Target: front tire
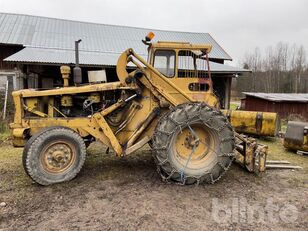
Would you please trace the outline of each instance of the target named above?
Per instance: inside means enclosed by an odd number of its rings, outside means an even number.
[[[82,138],[74,131],[68,128],[62,127],[51,127],[43,130],[31,138],[26,145],[23,154],[23,166],[28,176],[32,177],[32,180],[41,185],[48,185],[68,181],[74,178],[80,171],[85,161],[86,155],[86,147]]]
[[[177,106],[161,118],[156,128],[152,141],[154,158],[157,164],[159,173],[164,180],[171,180],[185,184],[190,184],[203,182],[214,183],[227,171],[231,164],[234,157],[234,132],[230,124],[224,115],[220,112],[203,103],[188,103]]]

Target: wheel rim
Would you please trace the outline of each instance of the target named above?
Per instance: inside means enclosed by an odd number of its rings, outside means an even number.
[[[40,159],[44,170],[50,173],[57,174],[62,173],[68,169],[72,166],[76,159],[76,149],[71,143],[62,141],[57,141],[47,145],[41,152],[40,155]]]
[[[175,158],[179,164],[188,169],[199,169],[206,165],[213,160],[216,156],[217,152],[216,153],[217,144],[214,133],[207,127],[203,124],[195,124],[186,127],[179,131],[177,133],[171,147],[172,147]]]

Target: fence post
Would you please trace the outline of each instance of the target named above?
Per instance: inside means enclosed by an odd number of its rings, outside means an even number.
[[[8,100],[8,89],[9,81],[7,78],[5,89],[5,97],[4,101],[3,116],[3,121],[6,117],[7,102]]]

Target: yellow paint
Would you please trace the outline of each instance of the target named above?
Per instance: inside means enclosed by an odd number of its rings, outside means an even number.
[[[266,136],[276,136],[277,133],[279,128],[279,119],[277,113],[259,112],[250,111],[230,110],[222,110],[223,113],[228,117],[231,124],[237,132],[242,133],[257,135]],[[257,119],[258,115],[260,116],[260,120]]]
[[[63,87],[68,87],[69,85],[69,78],[70,78],[69,76],[71,72],[70,67],[68,66],[61,66],[60,68],[60,72],[61,72],[64,83],[63,82]]]
[[[61,67],[61,71],[64,82],[64,87],[47,90],[40,90],[27,89],[13,92],[13,97],[16,110],[14,118],[14,123],[10,125],[13,130],[14,143],[22,146],[25,140],[20,134],[22,131],[34,135],[43,128],[53,126],[62,126],[70,128],[77,132],[80,136],[85,137],[90,135],[113,149],[117,155],[121,155],[125,154],[127,148],[131,148],[129,152],[141,147],[144,143],[152,137],[156,125],[160,117],[170,110],[170,107],[189,102],[204,102],[212,107],[219,108],[219,101],[213,92],[212,81],[209,74],[208,78],[198,78],[193,76],[189,78],[178,77],[178,73],[177,69],[178,63],[178,53],[183,50],[198,51],[208,54],[211,50],[212,46],[208,44],[195,44],[175,42],[159,42],[151,44],[149,51],[149,62],[145,61],[142,57],[135,53],[132,49],[128,49],[121,54],[118,60],[116,69],[119,80],[118,82],[91,84],[79,86],[68,86],[68,82],[70,71],[69,67]],[[95,113],[91,116],[85,117],[66,117],[56,106],[55,98],[62,97],[61,105],[70,107],[74,106],[71,99],[74,95],[79,94],[88,95],[88,99],[94,100],[97,103],[104,100],[100,98],[100,93],[114,90],[121,91],[121,97],[116,103]],[[172,50],[176,53],[175,64],[175,76],[169,79],[153,67],[153,55],[157,49],[162,50]],[[127,118],[119,125],[121,128],[113,126],[107,122],[111,113],[122,110],[131,95],[136,93],[138,97],[130,102],[136,106],[130,107],[126,112],[120,111]],[[204,83],[208,84],[208,88],[203,91],[190,89],[189,84],[199,84]],[[142,73],[135,71],[128,73],[127,66],[130,62],[135,64]],[[271,133],[270,118],[266,123],[261,133]],[[254,125],[250,115],[245,119],[249,132],[254,130],[249,128]],[[204,153],[203,148],[204,144],[200,143],[197,149],[197,156],[203,156]],[[206,139],[207,133],[197,127],[197,133],[204,139]],[[136,77],[141,83],[136,84],[136,80],[131,82]],[[60,114],[60,117],[54,117],[55,113]],[[47,107],[41,107],[43,101]],[[236,123],[235,119],[231,119],[231,123]],[[25,116],[25,113],[29,114],[30,111],[31,116]],[[188,151],[182,155],[187,157]],[[189,142],[199,142],[194,139]],[[159,109],[159,116],[157,116],[157,109]],[[190,136],[185,133],[185,138]],[[129,98],[122,97],[122,94]],[[206,155],[203,159],[207,159]],[[247,156],[246,162],[249,160]]]

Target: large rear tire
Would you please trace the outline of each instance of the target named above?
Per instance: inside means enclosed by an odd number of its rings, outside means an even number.
[[[164,180],[171,180],[185,184],[202,183],[200,182],[215,183],[228,170],[234,157],[234,152],[235,141],[233,129],[225,116],[220,112],[203,103],[188,103],[177,106],[161,118],[156,128],[152,141],[154,158],[157,164],[159,173]]]
[[[41,185],[48,185],[71,180],[79,173],[84,163],[86,156],[86,147],[82,138],[74,131],[68,128],[62,127],[49,127],[51,128],[44,129],[29,139],[24,149],[23,156],[23,166],[27,175],[31,177],[33,181]]]

